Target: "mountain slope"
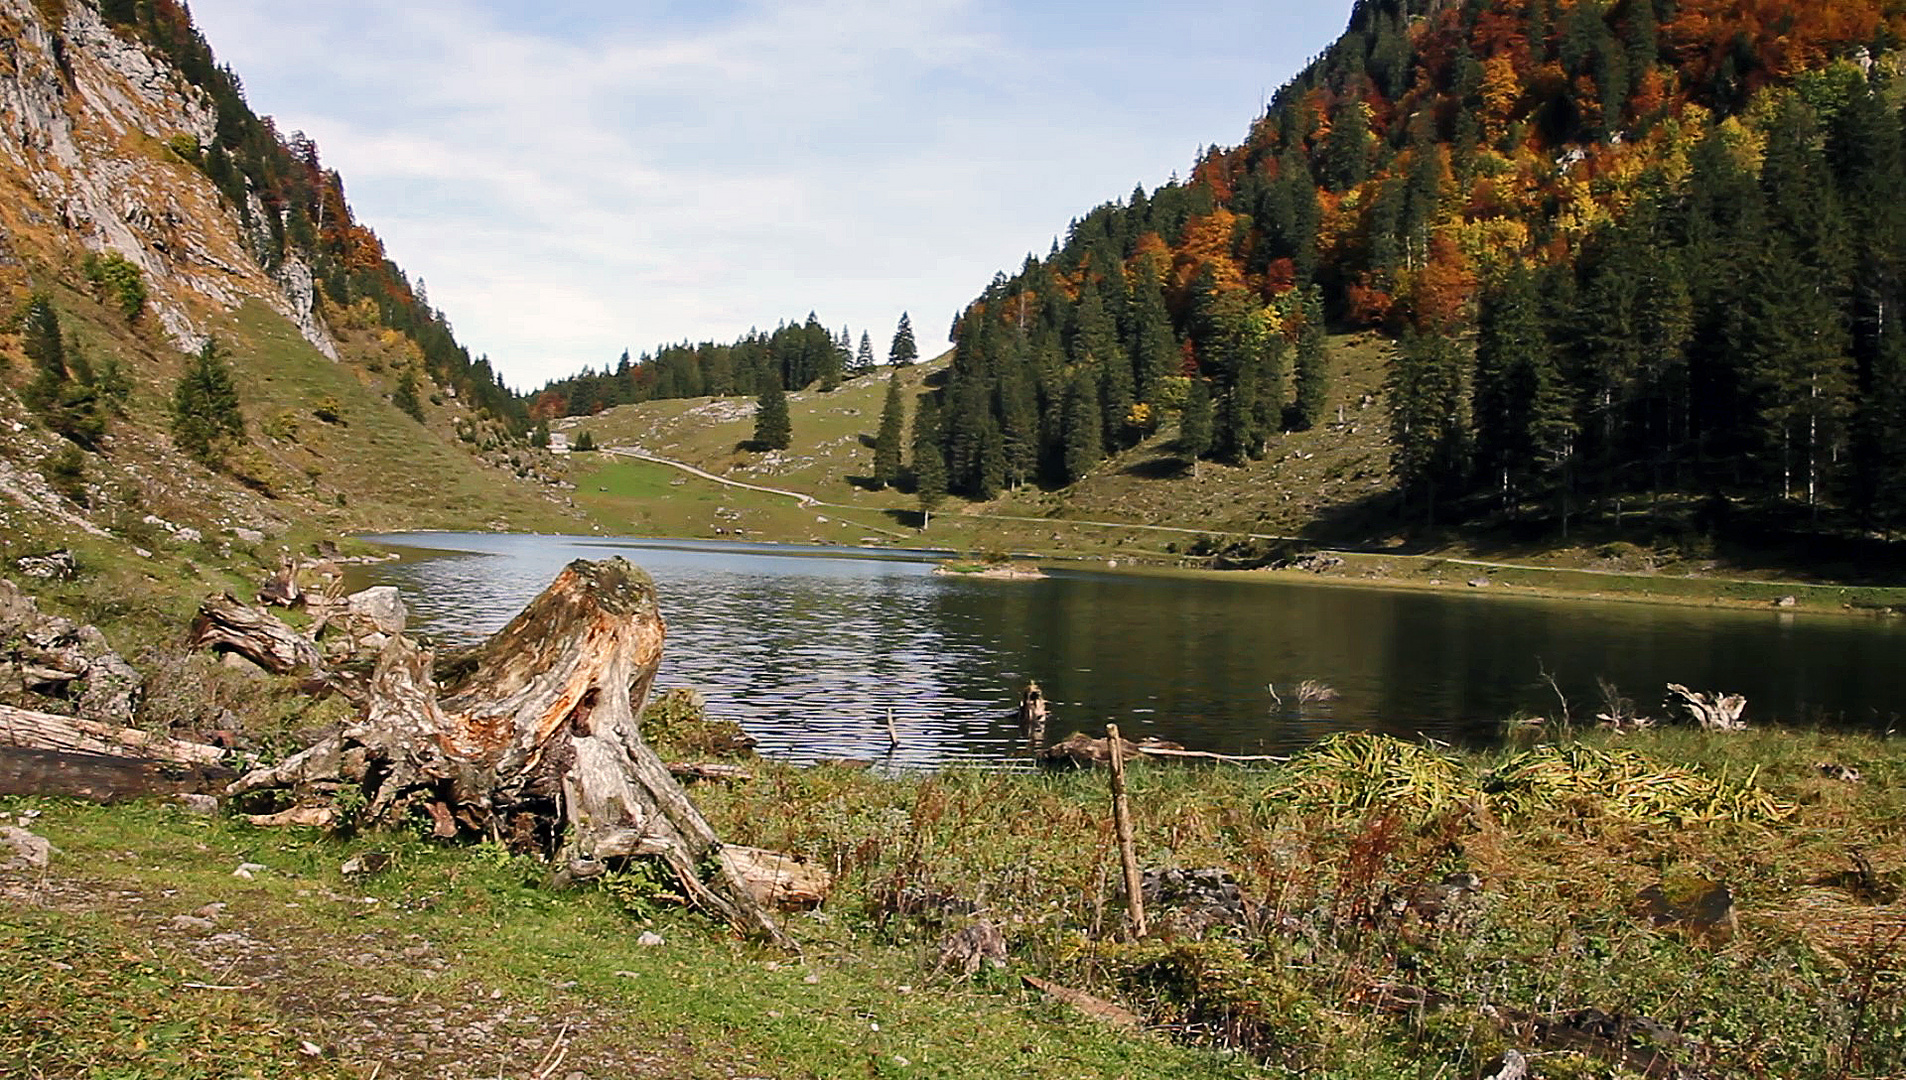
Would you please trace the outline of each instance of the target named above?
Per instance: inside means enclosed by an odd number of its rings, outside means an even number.
[[[1398,490],[1361,536],[1470,519],[1563,536],[1585,524],[1646,539],[1671,534],[1726,535],[1745,518],[1784,529],[1868,528],[1906,522],[1906,456],[1906,349],[1896,329],[1906,255],[1899,46],[1906,12],[1880,0],[1617,0],[1363,0],[1343,37],[1283,89],[1240,146],[1205,152],[1186,181],[1101,206],[1074,223],[1055,252],[996,279],[959,320],[940,445],[954,490],[982,501],[1026,478],[1056,489],[1099,474],[1098,461],[1175,432],[1177,415],[1195,395],[1211,399],[1211,439],[1185,453],[1250,467],[1298,432],[1335,430],[1331,348],[1321,329],[1375,328],[1398,338],[1375,395]],[[1308,492],[1265,488],[1245,493],[1264,513]]]
[[[9,554],[86,538],[100,552],[174,547],[179,526],[216,537],[372,528],[501,524],[544,528],[575,520],[566,498],[525,442],[522,406],[482,361],[471,359],[344,203],[342,178],[318,165],[317,148],[299,135],[286,140],[245,105],[235,76],[219,67],[181,6],[166,0],[137,3],[0,0],[0,312],[12,312],[0,348],[0,526]],[[171,432],[174,383],[207,340],[230,367],[243,419],[242,434],[195,458],[180,451]],[[64,358],[48,365],[49,340]]]

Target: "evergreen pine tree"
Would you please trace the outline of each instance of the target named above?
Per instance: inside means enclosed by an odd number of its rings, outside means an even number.
[[[868,374],[875,368],[876,362],[869,332],[863,331],[855,358],[854,371],[855,376]]]
[[[1035,476],[1038,466],[1040,439],[1040,428],[1036,393],[1028,370],[1022,343],[1001,367],[997,389],[1004,482],[1010,488],[1015,489]]]
[[[876,488],[895,486],[900,480],[902,464],[902,442],[905,423],[905,406],[897,369],[889,378],[878,431],[874,444],[873,478]]]
[[[889,364],[898,367],[907,366],[917,361],[919,353],[908,313],[904,312],[900,318],[890,346]]]
[[[68,377],[61,326],[56,312],[45,296],[37,294],[30,299],[22,324],[23,349],[34,365],[34,377],[22,394],[26,404],[37,411],[44,411],[54,405]]]
[[[1195,478],[1199,459],[1209,452],[1212,443],[1213,421],[1209,384],[1203,378],[1192,378],[1181,415],[1177,448],[1179,455],[1187,461]]]
[[[235,383],[214,339],[207,339],[198,353],[188,360],[185,370],[175,385],[172,401],[172,433],[175,444],[184,452],[205,464],[215,467],[222,460],[224,444],[244,436],[244,423]]]
[[[1180,363],[1180,349],[1172,328],[1162,289],[1157,283],[1141,279],[1134,285],[1132,305],[1132,363],[1135,374],[1134,394],[1137,400],[1149,403],[1155,411],[1160,403],[1160,391],[1166,380],[1177,374]]]
[[[929,393],[919,397],[914,425],[911,453],[911,472],[915,493],[922,511],[922,529],[928,528],[931,512],[946,498],[948,479],[947,464],[943,446],[943,433],[938,393]]]
[[[22,392],[22,400],[41,416],[49,429],[84,448],[95,448],[105,432],[105,416],[93,371],[76,343],[69,345],[62,341],[62,328],[55,310],[44,296],[34,296],[29,302],[22,328],[24,350],[34,363],[35,376]],[[116,363],[112,370],[120,377]]]
[[[1090,366],[1076,366],[1067,386],[1063,417],[1064,473],[1067,484],[1075,483],[1084,478],[1103,457],[1102,407],[1099,382]]]
[[[756,410],[753,442],[757,450],[785,450],[791,443],[791,422],[787,397],[779,379],[770,373],[759,397]]]
[[[1433,527],[1438,492],[1459,486],[1467,463],[1465,406],[1461,359],[1457,344],[1445,334],[1432,332],[1407,331],[1393,361],[1386,391],[1391,413],[1393,454],[1392,465],[1405,497],[1420,496],[1424,502],[1426,523]]]
[[[1331,112],[1330,129],[1322,149],[1322,178],[1332,191],[1342,191],[1358,184],[1368,177],[1374,139],[1371,130],[1371,119],[1368,106],[1353,92],[1341,96]]]
[[[1328,398],[1328,377],[1327,336],[1320,290],[1313,286],[1305,291],[1304,320],[1298,338],[1296,360],[1296,393],[1289,426],[1296,431],[1310,430],[1323,421]]]

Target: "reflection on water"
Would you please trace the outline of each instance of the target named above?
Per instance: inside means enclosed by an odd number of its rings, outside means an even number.
[[[1906,705],[1905,633],[1896,623],[1665,607],[1063,572],[1042,581],[1008,582],[934,576],[928,555],[886,552],[867,557],[839,548],[477,534],[420,534],[383,540],[421,550],[370,571],[373,581],[402,587],[416,628],[445,642],[473,642],[505,624],[572,559],[624,554],[654,576],[670,631],[657,687],[692,686],[706,694],[712,713],[741,721],[770,755],[797,760],[846,756],[920,768],[954,761],[1023,762],[1023,744],[1010,714],[1027,679],[1038,679],[1053,704],[1052,738],[1117,722],[1126,733],[1172,738],[1194,748],[1236,753],[1286,752],[1334,730],[1364,728],[1464,742],[1486,741],[1516,709],[1555,710],[1554,694],[1537,678],[1540,667],[1557,674],[1579,720],[1593,715],[1596,676],[1606,677],[1647,709],[1668,681],[1747,694],[1750,721],[1888,725]],[[1296,706],[1292,689],[1303,679],[1317,679],[1341,693],[1336,701]],[[902,745],[889,757],[885,719],[891,709]]]

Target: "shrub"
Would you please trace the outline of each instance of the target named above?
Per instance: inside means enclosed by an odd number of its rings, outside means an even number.
[[[67,445],[42,459],[42,473],[56,492],[78,505],[85,506],[89,502],[85,484],[85,457],[76,446]]]
[[[95,289],[118,308],[128,321],[136,320],[141,313],[148,296],[140,268],[114,251],[104,255],[88,254],[82,264],[82,271]]]

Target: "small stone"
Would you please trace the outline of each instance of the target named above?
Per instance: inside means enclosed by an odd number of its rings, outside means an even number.
[[[804,977],[803,982],[807,984],[814,985],[819,984],[821,980],[818,974],[810,973]]]
[[[893,1060],[896,1065],[903,1068],[911,1066],[911,1061],[905,1057],[900,1055],[894,1055]]]
[[[637,972],[625,970],[619,970],[614,973],[616,977],[622,978],[635,979],[641,977]]]
[[[299,1051],[309,1057],[321,1057],[325,1054],[323,1048],[317,1044],[302,1039],[299,1044]]]
[[[357,854],[344,862],[339,869],[343,875],[354,877],[378,873],[389,867],[393,857],[388,852],[372,851]]]
[[[204,917],[184,914],[173,917],[169,925],[176,929],[185,930],[210,931],[215,927],[214,920]]]
[[[267,870],[266,865],[250,862],[243,862],[233,872],[232,876],[246,880],[252,880],[257,873]]]
[[[1774,602],[1774,606],[1778,608],[1792,608],[1797,606],[1797,598],[1791,595],[1781,597]]]
[[[45,869],[49,864],[51,855],[57,850],[46,839],[18,826],[0,827],[0,850],[11,849],[13,857],[5,861],[5,865],[19,864],[31,869]],[[27,814],[21,813],[22,820],[30,820]]]
[[[219,811],[219,801],[214,795],[200,793],[182,793],[176,796],[176,801],[189,812],[195,815],[209,817],[216,816]]]
[[[654,947],[663,945],[665,940],[662,936],[652,931],[643,931],[636,940],[637,945],[643,947]]]

